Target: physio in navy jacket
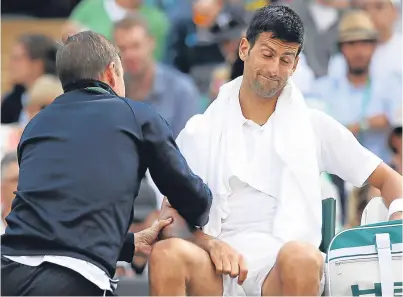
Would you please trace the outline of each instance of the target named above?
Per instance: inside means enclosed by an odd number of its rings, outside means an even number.
[[[171,204],[192,226],[204,226],[207,222],[212,199],[210,190],[199,177],[193,174],[172,138],[171,130],[165,120],[148,105],[123,98],[125,91],[122,66],[118,52],[113,45],[102,36],[89,31],[70,36],[57,55],[57,71],[65,92],[30,121],[25,129],[18,148],[20,171],[18,187],[11,212],[6,219],[8,225],[2,238],[1,295],[85,295],[94,296],[112,292],[114,287],[109,278],[113,277],[117,261],[131,262],[134,254],[149,254],[159,232],[170,220],[160,221],[148,229],[133,235],[128,232],[133,212],[133,203],[138,193],[140,182],[148,168],[161,193],[168,197]]]

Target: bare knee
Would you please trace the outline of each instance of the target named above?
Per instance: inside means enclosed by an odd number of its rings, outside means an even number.
[[[321,276],[323,267],[323,258],[318,248],[317,248],[310,244],[297,241],[292,241],[287,243],[281,248],[277,258],[276,264],[279,268],[282,275],[284,274],[290,277],[290,276],[297,275],[301,278],[301,275],[312,275]]]

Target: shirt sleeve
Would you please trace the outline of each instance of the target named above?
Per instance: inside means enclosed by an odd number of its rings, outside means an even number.
[[[363,186],[367,179],[382,162],[382,160],[361,145],[350,131],[331,117],[320,111],[312,110],[312,119],[315,132],[320,141],[321,170],[336,175],[357,187]]]
[[[191,170],[185,159],[179,150],[176,143],[173,138],[171,130],[167,122],[156,112],[149,108],[148,113],[152,113],[151,117],[142,123],[142,131],[143,135],[142,144],[142,156],[153,180],[161,193],[166,196],[171,204],[188,223],[193,226],[203,226],[207,224],[212,200],[212,195],[210,190],[200,177],[194,174]]]
[[[135,248],[134,239],[134,233],[128,233],[125,238],[125,240],[121,249],[119,256],[118,261],[122,261],[130,263],[132,262],[134,255]]]

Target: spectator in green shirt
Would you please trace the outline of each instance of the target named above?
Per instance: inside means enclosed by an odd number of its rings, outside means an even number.
[[[113,24],[134,11],[138,12],[147,21],[150,31],[155,38],[156,44],[154,56],[158,61],[162,59],[165,49],[165,41],[169,27],[169,23],[168,19],[164,13],[156,7],[144,5],[142,0],[82,0],[75,8],[69,18],[69,20],[64,29],[65,35],[75,33],[84,30],[91,30],[101,34],[110,40],[112,37]]]

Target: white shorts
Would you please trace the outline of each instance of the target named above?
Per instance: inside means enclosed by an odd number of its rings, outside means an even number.
[[[223,276],[223,296],[262,296],[261,292],[262,286],[268,274],[274,266],[279,250],[283,244],[271,237],[259,238],[253,238],[253,234],[249,234],[251,238],[242,233],[242,241],[236,236],[226,237],[220,238],[229,244],[245,257],[248,267],[248,276],[242,286],[238,285],[237,278],[233,279],[227,275]],[[323,273],[320,286],[320,294],[322,294],[325,286],[325,276]],[[245,244],[249,242],[259,243],[254,245]],[[325,262],[325,254],[322,254],[324,258]]]

